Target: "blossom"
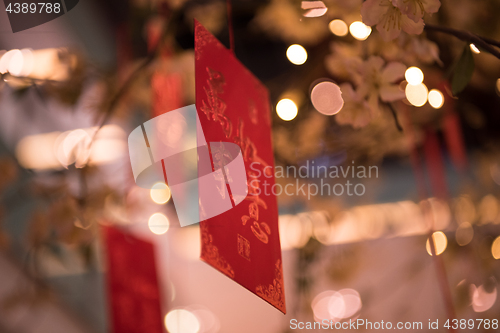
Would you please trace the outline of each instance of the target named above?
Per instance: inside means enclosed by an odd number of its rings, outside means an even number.
[[[391,40],[399,36],[402,30],[410,34],[419,34],[423,33],[424,23],[421,17],[415,21],[402,12],[402,11],[399,7],[395,6],[391,0],[368,0],[363,3],[361,10],[362,19],[365,24],[371,26],[376,25],[379,32],[382,36],[384,40]],[[406,0],[409,1],[427,1],[425,0]],[[394,0],[395,2],[400,0]]]
[[[341,111],[334,116],[338,124],[343,125],[350,125],[355,128],[360,128],[366,126],[376,115],[374,111],[363,97],[355,91],[350,83],[344,83],[339,86],[342,92],[342,97],[344,101],[344,105]]]
[[[431,14],[436,12],[440,9],[441,4],[439,0],[393,0],[396,6],[400,9],[402,13],[406,15],[415,22],[419,22],[419,20],[423,18],[424,14],[427,13]]]
[[[375,56],[371,56],[359,69],[361,75],[358,84],[358,93],[368,101],[370,107],[375,114],[378,114],[379,110],[379,100],[386,102],[391,102],[403,99],[405,97],[405,93],[399,87],[399,82],[404,76],[406,68],[404,64],[397,62],[390,62],[384,68],[384,61],[382,58]]]
[[[342,124],[348,124],[355,128],[360,128],[365,126],[380,114],[380,101],[385,102],[391,102],[403,99],[405,95],[404,91],[400,89],[399,82],[403,79],[406,68],[404,64],[397,62],[390,62],[386,64],[382,58],[377,56],[371,56],[369,59],[359,65],[356,70],[358,72],[352,77],[356,87],[356,91],[350,83],[345,83],[340,86],[344,103],[344,107],[336,116],[337,123]]]
[[[442,63],[439,57],[439,48],[437,44],[429,40],[422,35],[418,36],[416,35],[400,34],[400,36],[393,41],[388,42],[383,40],[381,34],[374,34],[362,45],[367,54],[378,55],[388,62],[397,61],[414,64],[418,63],[422,64],[432,64],[436,62],[441,65]],[[357,53],[361,55],[361,51]],[[334,51],[332,47],[332,53]]]
[[[331,51],[329,55],[325,57],[325,66],[329,73],[339,80],[351,80],[357,76],[359,76],[358,69],[363,62],[359,55],[362,51],[362,45],[358,43],[349,43],[332,42],[330,46]]]

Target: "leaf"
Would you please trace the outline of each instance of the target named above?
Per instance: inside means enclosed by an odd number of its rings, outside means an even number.
[[[452,90],[453,95],[455,96],[459,93],[465,89],[471,78],[475,67],[473,55],[468,43],[466,45],[463,51],[461,56],[456,65],[454,73],[451,84]]]

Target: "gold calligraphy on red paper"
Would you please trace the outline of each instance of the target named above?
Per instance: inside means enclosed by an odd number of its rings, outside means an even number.
[[[240,147],[246,171],[248,195],[241,203],[224,213],[200,223],[202,232],[202,259],[243,286],[283,312],[286,312],[282,275],[281,254],[278,225],[278,210],[276,196],[262,191],[262,184],[274,185],[274,160],[271,137],[270,110],[267,90],[250,72],[199,23],[195,21],[196,96],[199,117],[207,142],[217,142],[232,141]],[[222,145],[212,151],[213,167],[216,168],[229,158]],[[221,173],[219,181],[222,190],[225,185],[231,195],[229,184],[233,181],[232,174]]]

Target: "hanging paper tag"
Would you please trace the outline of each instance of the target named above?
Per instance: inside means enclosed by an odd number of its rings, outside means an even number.
[[[219,146],[210,145],[210,154],[205,154],[207,159],[211,157],[213,171],[218,170],[225,159],[234,159],[233,153],[223,142],[234,142],[241,150],[246,171],[246,183],[248,187],[248,194],[242,202],[222,214],[200,222],[202,243],[201,259],[285,313],[285,299],[278,225],[278,212],[274,174],[274,162],[271,138],[271,124],[268,91],[218,40],[199,23],[195,20],[196,96],[196,106],[200,122],[207,142],[221,142]],[[225,172],[221,177],[218,187],[221,193],[228,193],[231,202],[237,202],[241,200],[232,189],[234,175],[230,172]]]
[[[183,107],[183,97],[182,76],[178,73],[167,73],[155,72],[152,77],[151,81],[151,85],[153,96],[153,116],[155,117],[170,111]]]
[[[108,301],[111,314],[111,332],[118,333],[163,333],[161,308],[160,303],[160,296],[156,272],[154,248],[153,244],[139,239],[114,227],[103,227],[103,233],[106,246]]]

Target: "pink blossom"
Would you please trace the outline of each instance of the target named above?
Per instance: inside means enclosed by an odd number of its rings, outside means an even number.
[[[419,34],[423,33],[424,23],[421,17],[415,21],[411,19],[398,8],[393,4],[398,0],[368,0],[363,3],[361,10],[362,19],[365,24],[371,26],[376,25],[377,29],[384,40],[388,41],[394,39],[399,36],[402,30],[410,34]],[[410,0],[414,2],[419,0]]]
[[[426,12],[427,13],[431,14],[438,11],[441,5],[440,0],[393,0],[396,6],[400,9],[402,13],[406,15],[415,22],[418,23],[420,19],[422,19]]]

